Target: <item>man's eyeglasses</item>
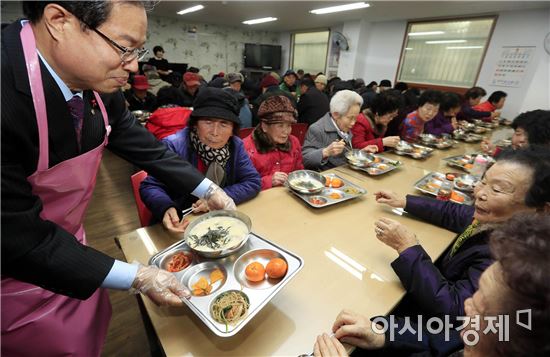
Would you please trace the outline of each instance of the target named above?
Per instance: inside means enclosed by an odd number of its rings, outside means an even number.
[[[121,61],[124,63],[128,63],[136,59],[139,61],[144,58],[147,53],[148,53],[148,49],[143,48],[139,49],[139,48],[132,49],[122,46],[118,44],[107,36],[95,28],[91,28],[94,31],[109,43],[121,51]]]

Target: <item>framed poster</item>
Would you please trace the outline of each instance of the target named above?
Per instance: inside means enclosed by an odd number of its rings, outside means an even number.
[[[536,46],[503,46],[501,52],[490,81],[490,85],[504,87],[520,87],[524,78],[529,65],[535,53]]]

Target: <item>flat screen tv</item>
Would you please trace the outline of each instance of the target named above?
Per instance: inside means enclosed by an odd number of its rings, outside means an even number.
[[[281,46],[277,45],[254,44],[246,43],[245,46],[244,57],[244,61],[245,67],[252,68],[264,69],[269,70],[279,70],[281,65]]]

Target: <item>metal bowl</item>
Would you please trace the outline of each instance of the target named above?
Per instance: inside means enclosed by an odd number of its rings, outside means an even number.
[[[148,111],[140,110],[133,110],[132,113],[138,121],[142,122],[147,120],[151,115],[152,114]]]
[[[245,245],[248,240],[252,224],[250,218],[242,212],[230,210],[218,210],[216,211],[212,211],[191,222],[185,231],[184,236],[184,240],[192,251],[201,256],[209,258],[221,258],[232,254]],[[215,217],[232,217],[238,219],[246,225],[247,229],[246,233],[243,235],[242,239],[237,245],[230,247],[226,247],[222,249],[213,251],[205,251],[196,249],[191,246],[189,239],[193,232],[193,230],[197,225]]]
[[[467,122],[462,125],[462,129],[466,131],[471,131],[475,130],[476,126],[477,125],[473,123],[469,123]]]
[[[467,174],[463,175],[461,175],[455,178],[454,183],[454,187],[459,190],[467,192],[473,192],[475,186],[478,180],[475,176]]]
[[[454,139],[459,139],[463,138],[466,134],[466,132],[462,129],[457,129],[452,132]]]
[[[371,154],[358,149],[354,149],[346,152],[345,157],[350,165],[362,168],[367,167],[375,161],[375,157]]]
[[[396,146],[395,150],[401,152],[405,153],[410,152],[413,150],[413,147],[407,142],[403,140],[401,140]]]
[[[309,170],[297,170],[290,173],[287,180],[288,185],[291,189],[300,193],[307,194],[313,194],[321,192],[324,189],[326,180],[324,176],[317,172]]]
[[[420,134],[419,137],[421,141],[422,142],[428,144],[435,144],[438,140],[438,139],[435,135],[431,134]]]

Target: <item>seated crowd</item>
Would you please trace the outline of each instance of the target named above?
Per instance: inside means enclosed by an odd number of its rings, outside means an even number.
[[[464,96],[427,89],[420,93],[405,83],[399,83],[392,89],[390,80],[366,84],[361,80],[344,81],[287,70],[281,78],[277,73],[266,74],[257,85],[248,83],[242,73],[219,73],[207,84],[198,73],[188,72],[183,75],[181,84],[160,87],[147,127],[164,143],[221,187],[238,204],[253,198],[262,190],[284,185],[290,172],[304,168],[321,171],[345,164],[345,153],[351,149],[373,153],[396,147],[401,140],[415,142],[421,134],[450,135],[465,121],[497,121],[507,95],[499,90],[480,103],[486,93],[480,86],[469,89]],[[387,189],[375,193],[377,203],[401,209],[429,223],[457,233],[454,242],[439,260],[433,261],[421,245],[422,238],[398,221],[383,217],[376,221],[374,230],[379,241],[395,250],[399,256],[390,264],[408,294],[394,311],[399,325],[406,316],[449,317],[511,313],[514,309],[534,307],[535,320],[546,335],[550,326],[547,273],[550,243],[548,239],[550,203],[550,110],[535,110],[520,114],[511,124],[514,130],[510,149],[502,150],[486,139],[480,148],[497,159],[474,188],[474,206],[411,195],[403,197]],[[378,350],[382,353],[433,353],[446,356],[465,347],[458,333],[444,343],[442,337],[428,331],[418,343],[416,336],[400,336],[390,341],[388,335],[374,332],[369,318],[344,309],[331,327],[335,336],[319,335],[314,348],[316,356],[348,355],[340,342],[345,342],[365,350]],[[191,206],[196,213],[210,210],[204,201],[176,195],[150,175],[141,183],[140,196],[153,215],[153,223],[161,222],[168,231],[183,232],[186,226],[180,211]],[[532,334],[519,331],[508,344],[497,345],[494,334],[484,334],[479,345],[465,348],[464,355],[491,355],[496,348],[501,355],[544,355],[548,353],[548,345]],[[147,77],[136,76],[127,103],[147,102]],[[308,127],[305,137],[301,139],[292,134],[296,122]],[[252,127],[247,135],[241,135],[241,128]],[[526,231],[517,230],[519,226],[528,227]]]

